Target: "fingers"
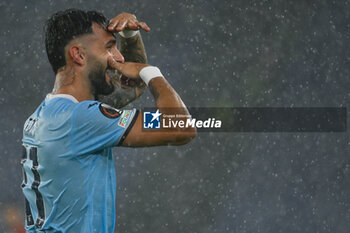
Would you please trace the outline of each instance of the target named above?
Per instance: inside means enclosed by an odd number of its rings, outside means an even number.
[[[119,20],[113,20],[113,18],[108,26],[108,30],[111,31],[115,31],[115,29],[119,22]]]
[[[143,68],[149,66],[148,64],[145,64],[130,62],[121,63],[116,61],[112,56],[109,56],[107,60],[108,64],[108,69],[115,69],[125,76],[132,79],[136,79],[140,78],[139,73]]]
[[[151,30],[145,22],[139,22],[136,17],[136,16],[131,14],[125,13],[123,13],[119,15],[111,20],[109,25],[108,26],[108,30],[112,32],[119,32],[125,30],[137,30],[142,29],[147,32],[148,32]]]
[[[120,20],[115,22],[114,22],[108,26],[108,30],[110,31],[119,32],[125,30],[125,29],[130,30],[137,30],[139,29],[138,22],[133,20]]]
[[[124,21],[119,22],[116,28],[116,31],[119,32],[125,29],[126,29],[126,27],[128,23],[128,21],[126,20],[122,20]]]
[[[131,21],[133,22],[129,22],[127,25],[128,29],[138,30],[138,28],[137,21]]]
[[[115,70],[121,71],[122,63],[117,62],[112,56],[109,56],[107,60],[108,64],[108,66],[112,68],[113,69],[117,69]]]
[[[137,24],[140,29],[141,27],[144,31],[149,32],[151,30],[145,22],[138,22],[138,24]]]

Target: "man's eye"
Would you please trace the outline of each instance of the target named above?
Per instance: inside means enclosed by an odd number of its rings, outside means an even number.
[[[111,45],[106,47],[108,51],[109,50],[110,50],[114,48],[115,46],[116,45]]]

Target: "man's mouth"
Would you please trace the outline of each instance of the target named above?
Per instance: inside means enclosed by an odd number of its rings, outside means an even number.
[[[111,84],[111,80],[119,80],[121,76],[121,73],[120,73],[116,70],[107,69],[106,72],[106,81],[110,86]]]

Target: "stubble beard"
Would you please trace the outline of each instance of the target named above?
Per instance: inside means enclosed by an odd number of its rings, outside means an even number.
[[[111,94],[114,90],[114,85],[106,83],[106,74],[107,68],[95,58],[92,59],[90,59],[91,68],[89,72],[88,77],[91,83],[92,91],[92,92],[96,99],[98,95],[107,95]]]

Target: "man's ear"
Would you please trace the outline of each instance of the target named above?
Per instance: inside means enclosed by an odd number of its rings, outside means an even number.
[[[86,62],[86,54],[82,47],[80,47],[76,45],[72,45],[69,49],[69,53],[72,58],[72,60],[76,63],[80,65],[84,65]]]

